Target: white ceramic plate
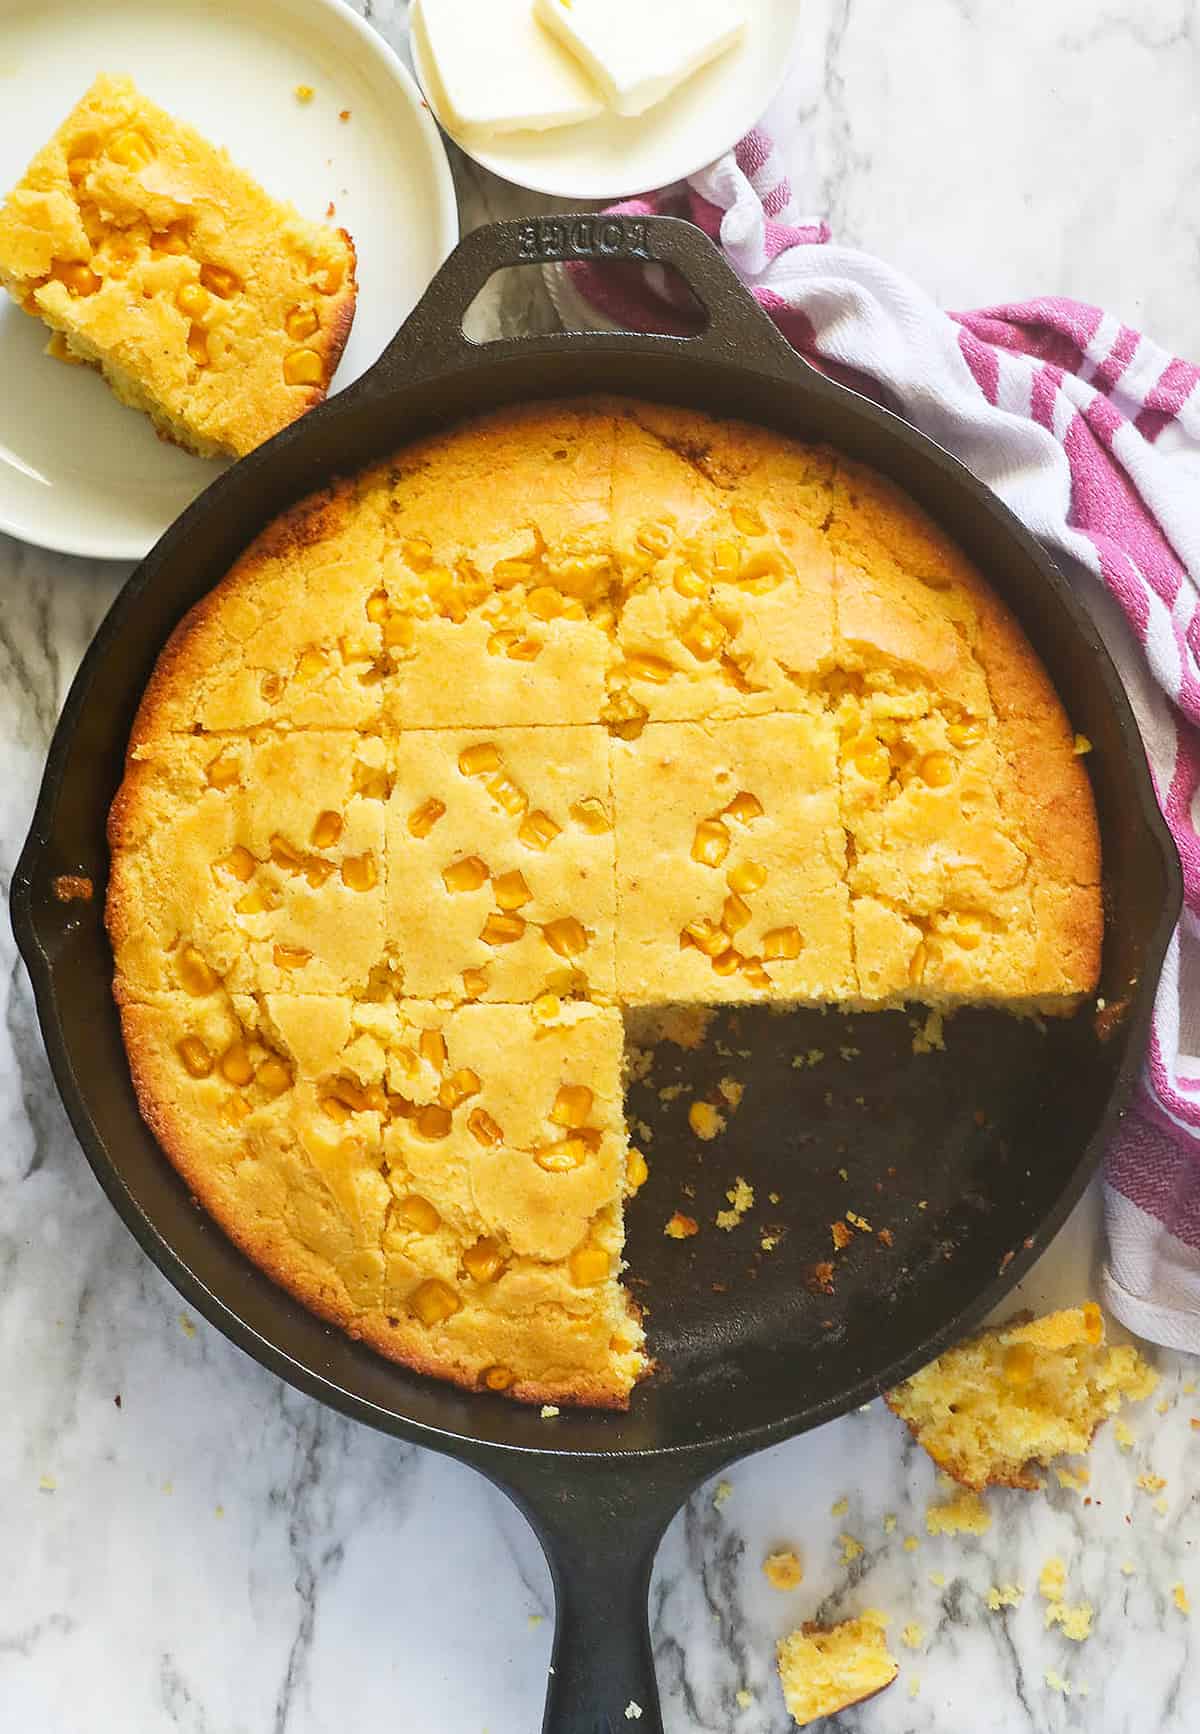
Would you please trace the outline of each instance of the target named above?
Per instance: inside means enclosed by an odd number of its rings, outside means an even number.
[[[412,55],[418,79],[442,126],[466,154],[496,175],[536,191],[563,198],[610,201],[671,184],[696,172],[727,150],[760,119],[781,86],[797,39],[799,0],[745,0],[747,23],[741,41],[641,117],[623,117],[610,112],[578,125],[539,132],[525,131],[484,140],[456,132],[438,106],[438,82],[432,73],[425,35],[419,20],[419,0],[412,7]]]
[[[322,219],[330,202],[357,247],[359,296],[354,328],[331,389],[345,387],[377,358],[457,239],[456,201],[442,142],[409,74],[379,35],[338,0],[99,0],[0,0],[0,197],[101,70],[130,74],[147,95],[228,149],[236,162],[311,218]],[[119,404],[97,374],[44,356],[47,329],[0,292],[0,531],[71,554],[138,559],[221,468],[157,440],[146,417]],[[294,94],[305,83],[317,93],[306,106]]]

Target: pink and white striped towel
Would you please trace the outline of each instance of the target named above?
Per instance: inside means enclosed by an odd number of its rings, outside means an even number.
[[[1076,581],[1116,659],[1142,728],[1159,800],[1179,848],[1185,879],[1185,908],[1165,964],[1136,1102],[1108,1156],[1105,1190],[1108,1247],[1105,1297],[1113,1312],[1136,1334],[1178,1349],[1200,1352],[1200,736],[1200,371],[1096,307],[1056,297],[947,315],[911,280],[869,255],[830,243],[826,226],[801,220],[770,139],[755,130],[729,155],[681,186],[615,207],[632,215],[661,211],[690,217],[710,235],[795,347],[830,372],[853,380],[953,452],[1002,497]],[[680,330],[681,313],[662,274],[574,265],[551,284],[566,325]]]

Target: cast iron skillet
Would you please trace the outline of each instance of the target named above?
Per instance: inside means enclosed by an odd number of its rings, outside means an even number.
[[[757,309],[699,230],[678,221],[566,217],[482,228],[464,239],[377,365],[355,385],[222,475],[167,533],[124,587],[81,665],[53,741],[32,829],[12,882],[13,927],[31,976],[51,1065],[74,1127],[97,1177],[141,1245],[190,1303],[268,1369],[355,1418],[456,1456],[494,1479],[532,1518],[553,1567],[558,1619],[545,1728],[556,1734],[596,1734],[626,1728],[625,1706],[640,1703],[644,1734],[660,1728],[646,1623],[651,1558],[667,1522],[690,1490],[731,1460],[852,1409],[924,1363],[993,1307],[1052,1235],[1082,1191],[1122,1110],[1143,1049],[1154,984],[1181,899],[1178,865],[1154,797],[1133,716],[1096,633],[1054,566],[1005,508],[956,461],[904,422],[805,366]],[[665,1107],[650,1083],[635,1087],[630,1113],[653,1124],[652,1176],[630,1209],[629,1259],[665,1371],[637,1392],[628,1416],[569,1411],[550,1421],[487,1394],[466,1394],[391,1365],[314,1318],[250,1266],[192,1201],[138,1115],[110,993],[112,961],[101,922],[107,868],[105,821],[137,701],[168,632],[266,522],[299,497],[437,425],[508,402],[602,390],[677,402],[832,443],[896,479],[947,528],[1016,611],[1094,750],[1088,759],[1102,824],[1108,917],[1101,990],[1110,1007],[1100,1031],[1090,1010],[1044,1029],[997,1013],[963,1013],[950,1024],[947,1052],[916,1056],[906,1015],[724,1014],[700,1052],[668,1050],[657,1082],[684,1077],[709,1092],[724,1073],[746,1082],[745,1100],[721,1142],[702,1146],[685,1129],[686,1096]],[[680,270],[708,316],[697,337],[566,333],[476,346],[462,335],[461,314],[498,267],[580,257],[662,261]],[[891,1248],[867,1231],[840,1257],[832,1295],[814,1264],[830,1257],[829,1224],[850,1209],[893,1236]],[[759,1204],[743,1229],[723,1235],[711,1223],[737,1173],[753,1183]],[[705,1229],[685,1244],[663,1238],[662,1223],[681,1204]],[[94,900],[59,902],[54,880],[65,873],[92,877]],[[759,1248],[766,1227],[781,1235],[773,1253]]]

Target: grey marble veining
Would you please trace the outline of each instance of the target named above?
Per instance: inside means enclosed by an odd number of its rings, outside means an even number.
[[[317,1734],[399,1728],[406,1734],[529,1734],[539,1726],[552,1620],[549,1572],[516,1510],[467,1469],[350,1424],[279,1384],[187,1311],[119,1224],[82,1161],[50,1083],[26,979],[0,924],[0,1526],[8,1568],[0,1581],[0,1728],[43,1734]],[[928,1538],[923,1513],[937,1491],[933,1469],[879,1404],[737,1467],[721,1503],[705,1488],[670,1528],[651,1595],[668,1734],[782,1734],[788,1723],[773,1675],[773,1640],[800,1619],[884,1607],[904,1666],[897,1686],[838,1726],[871,1734],[1184,1734],[1197,1726],[1200,1674],[1196,1627],[1172,1599],[1180,1582],[1200,1607],[1197,1364],[1161,1354],[1162,1392],[1134,1416],[1128,1450],[1107,1430],[1094,1451],[1091,1487],[993,1495],[994,1528],[984,1538]],[[1037,293],[1070,293],[1102,303],[1194,357],[1200,349],[1200,220],[1192,197],[1200,164],[1196,11],[1190,0],[989,4],[984,0],[804,0],[798,66],[772,116],[804,208],[828,214],[840,238],[889,255],[950,305],[979,305]],[[51,728],[80,655],[124,576],[123,569],[53,556],[0,538],[0,887],[4,892],[30,813]],[[1099,1229],[1089,1198],[1026,1284],[1030,1305],[1073,1300],[1091,1286]],[[482,331],[552,329],[554,317],[535,272],[495,284],[477,314]],[[1045,1627],[1037,1573],[1053,1553],[1066,1562],[1069,1598],[1094,1604],[1095,1634],[1082,1646]],[[454,159],[464,225],[544,205]],[[765,1552],[794,1545],[806,1567],[802,1587],[780,1595],[760,1573]],[[360,0],[360,9],[403,49],[406,7]],[[1011,1581],[1026,1591],[1019,1608],[988,1612],[987,1587]],[[1143,1473],[1167,1478],[1161,1493],[1136,1486]]]

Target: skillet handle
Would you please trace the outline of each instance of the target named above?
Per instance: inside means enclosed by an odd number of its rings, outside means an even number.
[[[490,355],[545,352],[567,342],[573,352],[644,346],[660,352],[664,344],[673,344],[692,355],[778,369],[782,363],[801,373],[808,370],[702,230],[684,219],[661,216],[617,217],[592,212],[499,221],[476,228],[464,237],[434,277],[422,298],[374,366],[341,396],[381,394],[419,378],[444,375],[478,364],[481,349]],[[671,337],[592,331],[508,338],[479,345],[463,331],[463,317],[478,293],[497,271],[509,267],[573,261],[670,266],[676,269],[705,311],[704,327],[693,335]]]

